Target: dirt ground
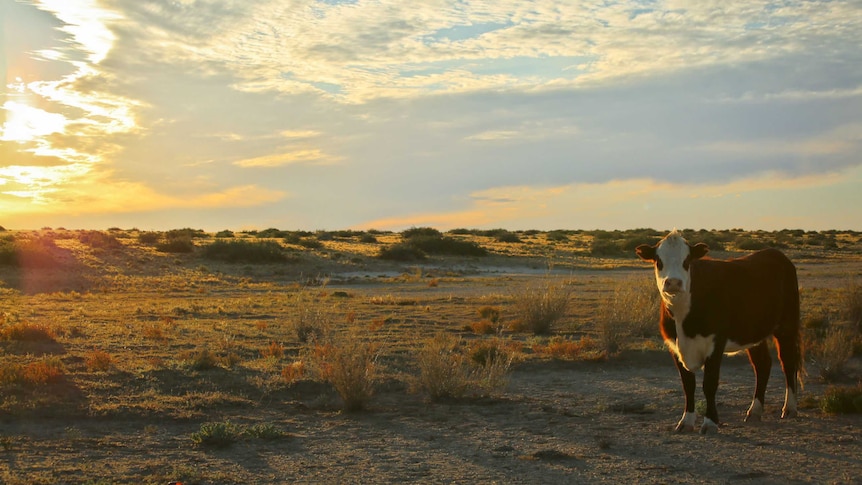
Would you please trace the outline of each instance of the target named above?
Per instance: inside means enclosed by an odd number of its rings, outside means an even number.
[[[252,409],[235,409],[234,421],[266,420],[289,432],[286,437],[271,441],[245,441],[217,451],[189,447],[188,436],[198,427],[196,422],[101,422],[97,419],[4,423],[4,433],[26,435],[0,456],[8,477],[30,477],[28,483],[128,483],[121,477],[148,476],[151,484],[185,479],[185,483],[718,483],[862,483],[862,439],[859,416],[827,416],[815,409],[802,409],[797,419],[779,420],[782,392],[780,371],[774,371],[767,394],[768,404],[762,423],[747,424],[741,421],[751,397],[752,373],[744,357],[728,358],[724,366],[718,404],[723,423],[718,434],[674,433],[672,427],[681,415],[682,396],[670,358],[662,352],[629,352],[611,362],[544,362],[518,366],[503,397],[432,404],[404,392],[397,384],[381,391],[368,411],[354,415],[308,408],[306,396],[317,396],[320,390],[312,387],[296,393],[295,400],[260,403]],[[819,384],[810,384],[808,392],[818,392]]]
[[[141,413],[77,416],[1,417],[0,422],[0,484],[72,483],[236,484],[257,483],[458,483],[545,484],[552,483],[643,483],[862,484],[862,415],[826,415],[814,404],[802,405],[797,419],[779,419],[784,392],[780,365],[773,365],[763,420],[755,424],[742,422],[753,392],[754,377],[745,355],[725,358],[717,400],[722,424],[717,434],[673,433],[673,427],[682,415],[683,399],[679,377],[666,350],[627,350],[607,361],[528,360],[514,366],[507,388],[496,396],[435,403],[409,391],[401,379],[385,380],[365,411],[350,414],[339,411],[328,386],[308,381],[256,398],[228,400],[186,419]],[[538,278],[548,270],[540,266],[484,269],[494,278],[485,280],[481,274],[432,287],[423,282],[412,286],[413,294],[448,294],[448,298],[505,291],[509,272],[518,272],[517,278]],[[264,422],[286,432],[280,439],[243,439],[224,448],[195,447],[189,438],[206,421],[226,421],[246,426]],[[373,275],[390,271],[396,275],[404,269],[385,267],[333,278],[329,292],[344,288],[356,294],[393,294],[394,286],[378,282]],[[801,286],[828,285],[850,272],[860,273],[861,266],[821,267],[800,267]],[[630,267],[599,271],[567,269],[562,272],[586,288],[597,278],[622,278],[634,272],[650,272]],[[827,384],[815,377],[807,379],[803,395],[822,396]],[[851,384],[862,375],[862,362],[856,356],[847,371]],[[213,376],[212,393],[218,393],[219,380]],[[809,367],[809,375],[816,376],[817,368]],[[122,377],[133,383],[137,376]]]

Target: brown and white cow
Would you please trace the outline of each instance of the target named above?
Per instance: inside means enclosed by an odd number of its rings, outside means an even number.
[[[756,376],[754,398],[744,420],[759,420],[764,410],[764,396],[772,364],[767,342],[769,335],[774,337],[786,382],[786,390],[782,418],[796,416],[796,400],[802,363],[800,336],[799,292],[795,266],[784,254],[775,249],[765,249],[737,259],[719,260],[704,258],[709,249],[704,243],[690,244],[675,230],[655,245],[640,245],[635,250],[641,258],[654,263],[656,281],[661,297],[660,324],[662,336],[670,349],[681,378],[685,397],[685,408],[682,418],[676,426],[676,431],[695,430],[695,371],[703,367],[703,389],[707,407],[700,433],[716,430],[719,422],[715,399],[723,354],[746,350]]]

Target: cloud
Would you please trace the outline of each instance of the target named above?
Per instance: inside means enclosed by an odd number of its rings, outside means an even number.
[[[270,168],[299,163],[304,163],[327,164],[337,162],[339,158],[328,155],[318,149],[310,148],[312,149],[303,149],[246,159],[241,160],[234,162],[234,165],[245,168],[257,167]]]
[[[647,179],[614,180],[602,183],[583,183],[549,187],[523,186],[498,187],[474,192],[468,207],[450,212],[413,214],[376,219],[355,227],[402,230],[408,227],[430,226],[445,230],[461,227],[505,227],[518,229],[597,228],[605,229],[647,227],[666,229],[673,227],[705,228],[702,211],[714,212],[717,207],[724,206],[727,210],[725,217],[710,216],[711,228],[745,227],[775,229],[799,225],[826,229],[832,226],[817,220],[819,209],[799,211],[795,204],[784,211],[767,202],[782,193],[801,192],[819,193],[823,197],[836,197],[849,203],[862,202],[862,194],[851,188],[862,181],[862,168],[844,172],[791,178],[773,173],[722,184],[676,184]],[[853,193],[856,201],[847,200],[847,195]],[[748,204],[748,211],[738,210]],[[853,219],[850,214],[844,223]]]

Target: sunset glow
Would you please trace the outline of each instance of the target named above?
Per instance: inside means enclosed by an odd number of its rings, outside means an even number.
[[[862,229],[862,75],[856,46],[862,44],[862,7],[853,3],[819,1],[775,7],[772,3],[732,1],[724,4],[628,1],[605,4],[536,0],[523,5],[466,1],[437,4],[379,1],[146,2],[87,0],[25,0],[4,4],[3,91],[0,97],[0,204],[3,227],[63,226],[88,228],[137,226],[160,229],[197,224],[208,230],[242,227],[403,229],[412,226],[530,229],[652,227]]]

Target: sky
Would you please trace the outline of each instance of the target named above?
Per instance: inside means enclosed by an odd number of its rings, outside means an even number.
[[[210,231],[276,228],[312,230],[437,228],[576,229],[862,229],[862,5],[861,1],[657,0],[416,0],[0,0],[0,199],[0,225],[8,229],[66,228],[163,230],[188,227]]]

